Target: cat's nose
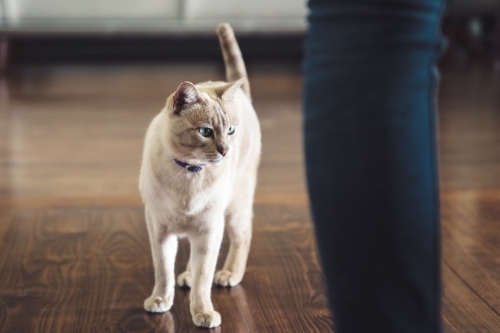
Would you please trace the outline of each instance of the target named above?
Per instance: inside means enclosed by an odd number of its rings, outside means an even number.
[[[227,153],[229,149],[227,146],[220,144],[217,145],[217,150],[223,157],[226,156]]]

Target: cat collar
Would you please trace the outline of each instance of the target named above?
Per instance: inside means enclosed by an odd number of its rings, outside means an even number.
[[[206,164],[194,165],[186,163],[176,159],[174,159],[174,160],[178,165],[187,170],[191,172],[197,172],[201,171]]]

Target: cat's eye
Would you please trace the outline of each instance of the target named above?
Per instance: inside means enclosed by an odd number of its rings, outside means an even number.
[[[230,135],[234,134],[236,127],[237,126],[232,126],[228,129],[227,133]]]
[[[212,130],[209,128],[201,127],[203,128],[199,128],[199,133],[204,137],[208,137],[212,134]]]

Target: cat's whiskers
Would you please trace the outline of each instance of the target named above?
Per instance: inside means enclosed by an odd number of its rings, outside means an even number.
[[[179,170],[176,176],[176,177],[180,177],[183,173],[185,170],[183,168],[179,168]]]

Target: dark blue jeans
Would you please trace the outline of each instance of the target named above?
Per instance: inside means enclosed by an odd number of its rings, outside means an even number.
[[[333,311],[336,333],[387,333],[440,332],[439,200],[436,149],[436,124],[435,101],[437,82],[436,59],[440,51],[441,42],[439,30],[444,0],[311,0],[304,69],[305,85],[304,120],[307,179],[319,251],[329,291],[329,301]]]

